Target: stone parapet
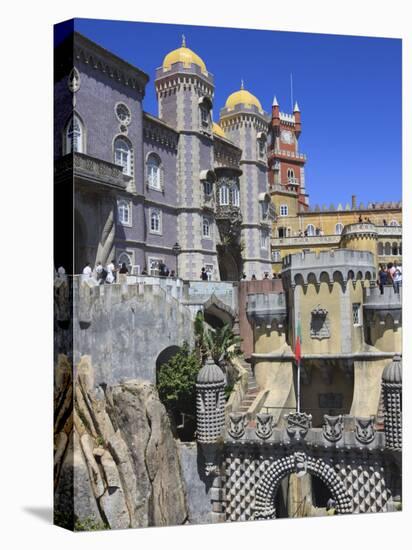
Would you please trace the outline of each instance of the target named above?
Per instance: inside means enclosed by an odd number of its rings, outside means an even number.
[[[270,326],[274,320],[279,325],[283,325],[286,321],[287,317],[286,298],[285,293],[275,293],[250,294],[247,297],[247,317],[252,323],[258,326],[261,325]]]
[[[377,227],[372,223],[355,223],[351,224],[345,225],[342,231],[342,237],[348,237],[348,236],[352,237],[367,236],[376,238],[378,234]]]

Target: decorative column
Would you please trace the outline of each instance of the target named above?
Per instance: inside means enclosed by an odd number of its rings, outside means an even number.
[[[225,409],[224,388],[225,384],[224,375],[220,367],[217,366],[211,358],[209,358],[198,374],[196,386],[197,437],[197,441],[201,444],[214,444],[218,442],[222,434],[225,418]]]
[[[401,451],[402,447],[402,363],[400,355],[395,355],[392,362],[385,367],[382,376],[382,389],[384,405],[384,427],[386,446],[389,450]]]

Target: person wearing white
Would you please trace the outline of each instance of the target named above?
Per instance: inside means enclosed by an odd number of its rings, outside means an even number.
[[[86,280],[92,277],[92,270],[89,263],[87,263],[84,268],[82,274],[82,280]]]
[[[60,278],[64,278],[66,274],[66,272],[63,266],[60,266],[57,271],[57,276]]]
[[[110,284],[114,282],[115,278],[114,274],[115,270],[114,262],[112,260],[107,266],[106,270],[107,270],[106,282]]]

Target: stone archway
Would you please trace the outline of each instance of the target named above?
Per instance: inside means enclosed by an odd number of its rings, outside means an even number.
[[[282,479],[289,474],[298,472],[300,468],[304,467],[309,474],[319,477],[326,485],[337,503],[337,513],[342,514],[351,513],[353,508],[352,500],[345,488],[344,484],[337,474],[333,467],[328,464],[322,459],[309,456],[302,452],[296,452],[294,454],[280,458],[271,465],[260,480],[256,490],[254,519],[274,519],[276,516],[276,496]]]

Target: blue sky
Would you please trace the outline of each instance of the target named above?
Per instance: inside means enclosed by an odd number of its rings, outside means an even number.
[[[290,112],[290,73],[293,74],[294,99],[298,100],[302,113],[302,134],[300,140],[300,150],[307,154],[306,183],[311,205],[350,202],[351,194],[356,194],[359,202],[401,200],[401,54],[401,40],[393,39],[234,29],[193,26],[76,19],[75,29],[146,72],[150,76],[143,109],[157,115],[157,107],[154,86],[154,72],[168,52],[180,46],[182,32],[186,37],[187,46],[200,55],[215,78],[214,118],[218,120],[218,113],[229,94],[238,89],[242,77],[247,89],[259,98],[265,111],[269,111],[275,93],[282,111]]]

